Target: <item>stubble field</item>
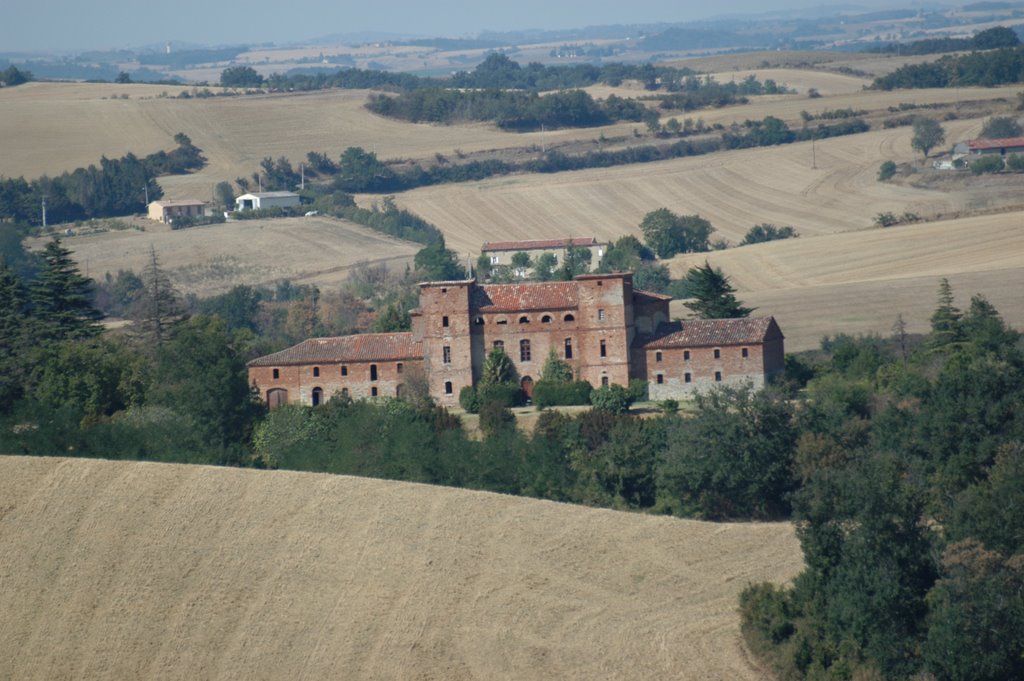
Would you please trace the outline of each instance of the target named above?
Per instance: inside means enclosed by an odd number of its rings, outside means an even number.
[[[715,524],[584,508],[492,494],[338,476],[91,460],[0,457],[0,670],[16,679],[445,679],[761,679],[742,647],[735,596],[750,581],[789,581],[803,566],[798,544],[790,524]]]

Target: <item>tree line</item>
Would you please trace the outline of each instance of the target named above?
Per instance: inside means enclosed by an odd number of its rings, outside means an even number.
[[[871,46],[864,51],[868,52],[896,54],[903,56],[910,56],[965,51],[987,50],[1017,47],[1020,43],[1020,39],[1013,29],[1001,26],[991,28],[981,31],[969,38],[933,38],[914,41],[907,43],[893,43]]]
[[[933,62],[905,65],[886,75],[876,78],[871,87],[883,90],[919,88],[939,88],[973,86],[992,87],[1005,84],[1020,83],[1024,78],[1024,47],[1019,46],[959,55],[946,55]]]
[[[163,192],[156,180],[159,175],[190,173],[201,168],[206,161],[201,152],[183,132],[174,136],[177,147],[170,151],[158,151],[141,159],[130,153],[118,159],[102,158],[99,166],[91,165],[52,178],[45,176],[29,181],[22,178],[0,178],[0,220],[22,221],[37,225],[42,223],[41,205],[45,198],[48,221],[54,223],[102,217],[121,216],[145,211],[147,197],[150,201],[162,198]]]

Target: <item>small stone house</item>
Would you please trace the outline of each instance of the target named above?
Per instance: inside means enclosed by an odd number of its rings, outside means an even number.
[[[184,217],[195,218],[207,216],[207,203],[199,200],[158,200],[150,203],[148,207],[148,215],[150,219],[170,224],[176,217]]]

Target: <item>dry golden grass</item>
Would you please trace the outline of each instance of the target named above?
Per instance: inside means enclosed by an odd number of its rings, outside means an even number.
[[[760,82],[770,79],[796,90],[800,94],[805,94],[809,88],[815,88],[823,96],[857,93],[872,82],[868,79],[813,69],[779,68],[733,70],[718,72],[711,75],[720,83],[739,82],[752,75]]]
[[[0,669],[11,679],[479,679],[761,679],[740,642],[736,596],[747,583],[764,580],[783,583],[800,571],[803,558],[790,524],[715,524],[584,508],[492,494],[339,476],[88,460],[0,457]]]
[[[384,264],[402,271],[419,249],[420,245],[395,239],[350,222],[323,217],[239,221],[175,231],[159,223],[146,220],[147,232],[128,230],[68,237],[62,242],[68,247],[81,268],[98,280],[108,273],[115,274],[120,268],[140,272],[148,261],[151,247],[156,250],[161,265],[171,273],[174,284],[183,292],[203,296],[221,293],[238,284],[267,285],[286,278],[297,284],[334,285],[346,279],[352,266],[361,261]],[[29,247],[41,248],[43,239],[29,241]]]
[[[759,308],[759,313],[775,315],[783,326],[789,351],[815,348],[824,334],[874,332],[888,336],[897,314],[902,314],[911,332],[925,332],[935,306],[939,278],[948,277],[961,307],[966,308],[973,293],[983,293],[1013,327],[1024,328],[1024,213],[1018,212],[909,225],[868,231],[792,239],[698,255],[679,256],[670,263],[674,276],[682,276],[688,268],[706,260],[729,275],[741,300]],[[684,317],[688,311],[677,302],[674,313]]]
[[[396,202],[436,224],[446,235],[449,245],[462,252],[477,253],[483,241],[593,235],[607,239],[638,232],[637,227],[645,213],[663,206],[686,214],[698,213],[712,221],[718,236],[737,243],[751,226],[764,222],[793,226],[805,236],[869,228],[876,213],[910,211],[924,215],[961,210],[972,204],[970,192],[938,192],[876,181],[878,167],[883,160],[909,161],[914,158],[909,127],[819,141],[813,146],[816,168],[812,168],[812,143],[741,150],[648,164],[545,175],[520,175],[462,184],[423,188],[401,194]],[[980,121],[959,121],[945,124],[949,139],[961,139],[980,128]]]

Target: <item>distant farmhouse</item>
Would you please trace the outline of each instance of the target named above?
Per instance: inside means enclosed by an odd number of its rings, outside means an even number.
[[[531,261],[536,261],[539,256],[546,253],[554,254],[557,263],[563,263],[568,248],[586,248],[591,250],[594,263],[598,262],[604,254],[606,244],[598,241],[594,237],[588,238],[572,238],[541,240],[534,240],[499,242],[484,242],[481,253],[488,258],[492,266],[512,266],[512,256],[517,253],[522,252],[530,256]],[[522,277],[526,276],[526,271],[516,271],[516,276]]]
[[[578,377],[594,386],[627,385],[631,379],[648,380],[650,399],[678,398],[719,385],[753,384],[757,388],[783,369],[784,337],[773,317],[669,322],[670,297],[633,288],[632,273],[582,274],[569,281],[482,285],[473,280],[420,283],[419,308],[412,311],[412,331],[310,339],[285,350],[253,360],[248,365],[249,382],[272,407],[287,403],[317,405],[336,394],[355,398],[400,397],[412,371],[425,377],[431,396],[444,406],[456,406],[461,388],[478,384],[487,354],[500,347],[515,366],[523,392],[529,396],[550,351],[571,365]]]
[[[284,191],[272,191],[270,192],[248,193],[238,197],[235,201],[237,211],[254,210],[281,207],[288,207],[297,206],[301,204],[300,196],[296,193]]]
[[[954,157],[967,155],[972,156],[995,155],[1006,156],[1010,154],[1024,153],[1024,137],[1016,137],[1014,138],[988,139],[981,138],[956,144],[953,150]]]
[[[166,223],[172,223],[174,218],[181,217],[195,218],[207,215],[207,203],[199,200],[161,200],[151,202],[148,207],[148,215],[150,219]]]

